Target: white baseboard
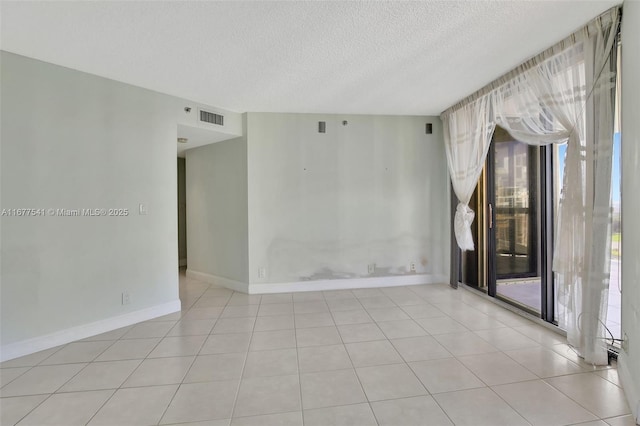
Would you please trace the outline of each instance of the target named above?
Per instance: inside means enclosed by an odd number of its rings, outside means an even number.
[[[629,365],[629,361],[628,357],[624,351],[621,351],[618,360],[618,372],[623,389],[636,424],[640,424],[640,383],[634,381],[628,366]]]
[[[214,275],[189,269],[187,269],[186,274],[187,277],[213,284],[234,290],[240,292],[244,293],[248,293],[248,284],[243,282],[234,280],[227,278]]]
[[[187,266],[187,258],[182,258],[180,259],[179,260],[179,265],[180,267],[185,266]]]
[[[0,361],[4,361],[30,354],[110,331],[137,323],[173,313],[181,310],[181,303],[179,299],[164,304],[158,305],[128,313],[54,332],[46,335],[4,345],[0,347]]]
[[[348,289],[373,288],[417,285],[424,284],[444,283],[448,282],[448,278],[443,275],[423,274],[410,275],[345,279],[336,279],[305,281],[282,283],[251,284],[248,286],[249,294],[263,294],[293,292],[318,291]]]

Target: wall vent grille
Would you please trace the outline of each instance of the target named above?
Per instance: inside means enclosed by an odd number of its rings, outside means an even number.
[[[202,110],[200,110],[200,121],[212,124],[219,125],[224,125],[224,116],[206,111]]]

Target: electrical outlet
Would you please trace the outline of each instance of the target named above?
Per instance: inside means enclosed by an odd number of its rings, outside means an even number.
[[[131,301],[129,292],[127,291],[126,291],[122,293],[122,305],[126,305],[130,304]]]
[[[148,213],[147,206],[144,204],[140,203],[139,206],[139,215],[147,215]]]
[[[370,274],[374,274],[376,269],[376,264],[374,263],[368,265],[368,273]]]
[[[415,262],[411,262],[410,265],[410,271],[412,272],[416,272],[416,267]]]
[[[624,352],[628,352],[628,337],[626,333],[625,334],[624,332],[623,337],[621,344],[621,347]]]
[[[258,278],[265,278],[266,276],[266,268],[262,267],[258,269]]]

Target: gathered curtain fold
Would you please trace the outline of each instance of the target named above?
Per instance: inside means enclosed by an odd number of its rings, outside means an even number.
[[[598,365],[607,363],[607,348],[604,324],[606,320],[606,297],[608,290],[610,261],[611,171],[613,146],[617,37],[622,10],[618,6],[606,12],[560,43],[507,74],[476,94],[442,113],[447,159],[453,188],[459,202],[454,218],[454,234],[461,250],[474,250],[471,226],[475,215],[468,204],[484,165],[495,126],[501,126],[516,139],[527,144],[542,145],[567,143],[564,176],[556,225],[553,269],[556,274],[556,314],[560,327],[566,330],[569,343],[577,348],[586,361]]]

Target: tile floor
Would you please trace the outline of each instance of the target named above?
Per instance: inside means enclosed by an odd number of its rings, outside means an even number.
[[[633,425],[615,368],[594,368],[581,362],[558,335],[469,292],[438,285],[267,295],[244,295],[181,276],[180,291],[184,311],[0,364],[0,425],[150,425],[161,424],[234,425],[392,425],[397,426],[420,425]]]
[[[611,336],[616,339],[621,339],[621,317],[620,260],[617,258],[611,258],[610,281],[608,292],[606,326],[610,333],[606,335],[608,339]],[[516,282],[499,282],[497,290],[498,294],[514,300],[539,311],[541,304],[541,286],[540,281],[520,280]]]

